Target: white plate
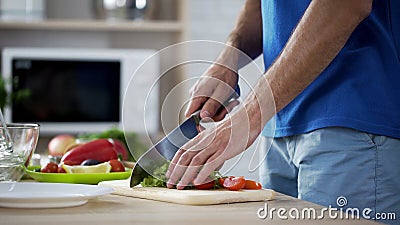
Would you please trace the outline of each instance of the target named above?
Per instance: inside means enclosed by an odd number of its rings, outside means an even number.
[[[48,208],[71,207],[85,204],[90,199],[99,196],[112,193],[114,189],[107,187],[103,187],[95,185],[72,184],[52,183],[46,183],[18,182],[16,183],[0,183],[0,207],[23,208]]]

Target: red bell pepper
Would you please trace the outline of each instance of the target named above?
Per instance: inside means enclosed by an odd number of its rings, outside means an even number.
[[[91,159],[97,160],[100,162],[106,162],[113,159],[118,159],[118,155],[114,148],[114,145],[105,139],[97,139],[84,144],[77,147],[69,151],[63,156],[61,160],[64,164],[73,166],[74,165],[80,165],[84,160]]]

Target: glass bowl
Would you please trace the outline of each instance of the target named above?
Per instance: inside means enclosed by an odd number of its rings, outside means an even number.
[[[5,149],[0,149],[0,182],[6,182],[19,181],[24,173],[24,168],[29,165],[30,160],[36,148],[38,140],[39,134],[39,125],[31,123],[30,124],[24,123],[17,124],[17,123],[7,124],[8,130],[13,141],[12,151],[5,151]],[[0,126],[0,136],[5,134],[4,128]]]

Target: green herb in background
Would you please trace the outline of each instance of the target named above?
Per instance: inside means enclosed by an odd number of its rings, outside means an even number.
[[[4,80],[0,73],[0,109],[4,109],[5,106],[10,105],[12,101],[16,102],[20,102],[25,99],[29,97],[31,95],[31,91],[28,89],[22,89],[18,91],[8,93],[6,86],[9,81],[8,80]],[[18,87],[18,79],[14,78],[13,81],[13,86]]]
[[[3,109],[6,105],[8,101],[7,102],[8,94],[6,88],[6,84],[4,80],[4,79],[1,78],[0,81],[0,108]]]

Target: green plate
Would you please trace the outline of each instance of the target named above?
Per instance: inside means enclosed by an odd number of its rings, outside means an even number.
[[[113,180],[117,180],[126,179],[130,177],[132,170],[127,168],[125,172],[98,173],[84,174],[79,174],[57,173],[49,173],[35,172],[35,168],[36,169],[40,168],[40,166],[30,166],[26,169],[26,173],[35,180],[40,182],[63,183],[89,184],[97,184],[102,181]]]

